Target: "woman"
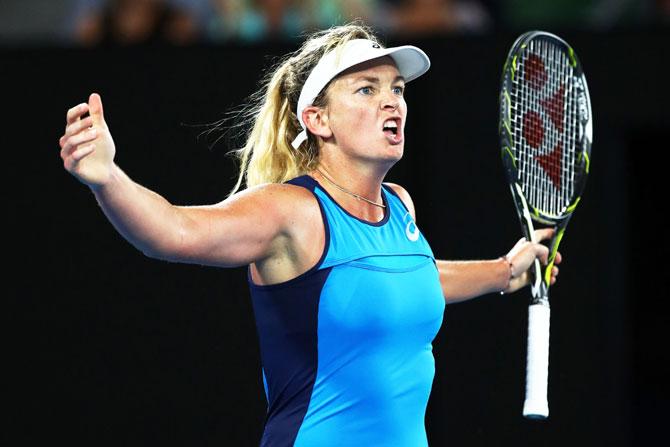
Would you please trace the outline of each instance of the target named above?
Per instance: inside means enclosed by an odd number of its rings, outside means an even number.
[[[401,186],[382,182],[389,169],[402,157],[407,108],[403,95],[405,84],[428,70],[429,59],[420,49],[409,46],[384,49],[369,29],[356,24],[337,27],[314,35],[275,68],[255,111],[246,146],[238,152],[242,162],[238,182],[230,197],[215,206],[176,206],[129,179],[114,162],[115,147],[97,94],[67,112],[67,126],[59,145],[66,170],[90,187],[107,217],[120,233],[147,256],[171,261],[229,267],[249,265],[249,280],[259,337],[268,410],[261,445],[273,446],[386,445],[415,447],[428,444],[423,419],[434,373],[432,341],[440,327],[445,304],[493,292],[512,292],[528,284],[528,268],[537,257],[545,263],[549,251],[543,245],[520,240],[506,256],[490,261],[453,262],[437,260],[416,225],[412,198]],[[551,236],[551,230],[540,230],[537,235],[540,241]],[[558,269],[554,269],[551,282],[555,282]]]

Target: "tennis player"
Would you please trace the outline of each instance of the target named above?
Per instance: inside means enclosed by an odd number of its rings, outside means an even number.
[[[504,257],[479,261],[438,261],[418,227],[411,197],[401,186],[383,181],[389,169],[403,157],[407,105],[403,96],[405,84],[424,74],[431,64],[425,53],[412,45],[385,49],[368,27],[354,23],[319,32],[307,38],[302,47],[282,60],[265,83],[265,95],[259,99],[244,148],[240,149],[241,171],[232,195],[218,204],[203,206],[178,206],[131,180],[114,162],[115,145],[105,120],[100,96],[96,94],[67,112],[65,133],[59,141],[65,169],[91,189],[108,220],[131,243],[150,258],[223,267],[248,266],[248,278],[259,337],[263,378],[268,406],[261,446],[426,446],[425,412],[435,370],[431,344],[441,325],[445,305],[494,292],[510,293],[528,284],[528,269],[537,257],[544,263],[549,252],[544,245],[520,240]],[[549,239],[552,230],[537,230],[537,240]],[[555,283],[558,269],[554,269],[551,282]]]

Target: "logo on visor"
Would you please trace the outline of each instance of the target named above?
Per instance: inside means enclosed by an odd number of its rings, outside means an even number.
[[[375,43],[374,44],[373,42],[372,47],[378,49],[380,48],[380,45]]]

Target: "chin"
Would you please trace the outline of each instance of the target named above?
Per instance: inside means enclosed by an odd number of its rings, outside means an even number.
[[[387,149],[387,153],[388,153],[390,158],[392,158],[397,161],[401,159],[404,153],[404,143],[400,143],[395,145],[388,145]]]

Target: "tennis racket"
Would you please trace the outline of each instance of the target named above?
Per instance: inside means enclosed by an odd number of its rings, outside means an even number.
[[[555,227],[555,233],[550,242],[548,263],[543,269],[537,259],[531,269],[531,300],[528,313],[526,388],[523,415],[531,419],[546,419],[549,413],[547,396],[548,376],[550,308],[549,301],[549,289],[552,269],[558,248],[569,221],[578,204],[589,172],[592,137],[592,117],[589,93],[582,67],[574,51],[564,40],[548,32],[530,31],[520,36],[513,45],[504,64],[499,101],[500,108],[499,131],[503,163],[524,236],[533,243],[534,224]]]

